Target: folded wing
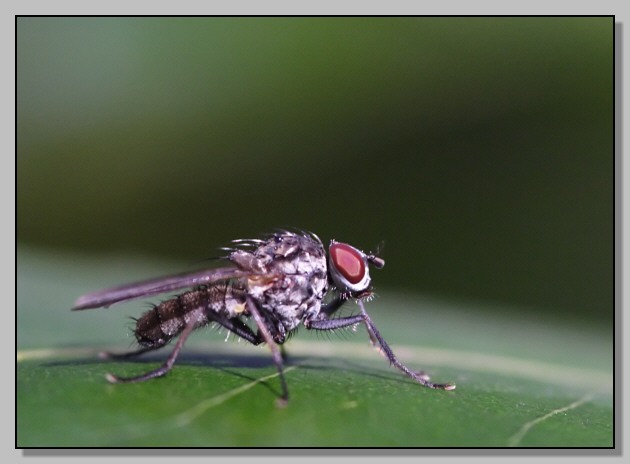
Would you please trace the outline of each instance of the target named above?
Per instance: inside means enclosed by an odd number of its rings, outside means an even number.
[[[221,281],[240,278],[248,274],[234,266],[214,269],[208,269],[167,276],[114,287],[83,295],[76,300],[72,310],[81,310],[94,308],[105,307],[121,302],[195,286],[208,285]]]

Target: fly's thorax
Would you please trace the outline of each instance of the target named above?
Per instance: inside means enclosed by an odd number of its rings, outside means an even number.
[[[269,240],[263,242],[252,252],[239,250],[232,253],[230,259],[240,268],[250,274],[247,280],[247,292],[267,313],[288,331],[297,327],[304,317],[318,313],[327,288],[327,268],[325,251],[321,242],[314,237],[286,232],[272,236]]]

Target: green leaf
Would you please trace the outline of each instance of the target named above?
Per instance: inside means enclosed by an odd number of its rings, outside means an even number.
[[[325,337],[303,330],[286,344],[288,359],[285,372],[291,396],[288,407],[278,408],[275,401],[280,391],[277,373],[267,348],[223,340],[224,336],[211,329],[197,331],[167,377],[138,384],[108,385],[104,374],[134,375],[153,369],[163,361],[169,350],[125,362],[98,360],[98,349],[127,350],[131,344],[128,317],[147,309],[143,303],[132,303],[105,310],[72,312],[68,309],[79,294],[107,285],[163,273],[170,266],[138,260],[123,265],[123,260],[56,255],[21,249],[18,258],[17,447],[389,447],[613,447],[612,340],[606,330],[551,320],[506,317],[492,308],[384,291],[366,307],[400,359],[412,369],[427,371],[435,382],[455,381],[457,389],[449,392],[424,389],[397,371],[370,345],[364,328]]]

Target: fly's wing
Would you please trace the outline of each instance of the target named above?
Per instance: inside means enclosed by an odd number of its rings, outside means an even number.
[[[81,296],[75,301],[73,310],[79,310],[103,307],[108,307],[113,304],[141,297],[154,295],[184,288],[211,284],[220,281],[244,277],[247,273],[234,267],[224,267],[226,268],[209,269],[179,274],[128,284],[99,291]]]

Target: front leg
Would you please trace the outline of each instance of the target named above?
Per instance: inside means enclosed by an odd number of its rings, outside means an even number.
[[[320,313],[325,314],[327,318],[329,318],[342,307],[345,302],[348,301],[348,297],[344,296],[343,294],[337,293],[333,299],[328,303],[321,307]],[[367,324],[365,327],[368,332],[372,346],[376,346],[378,343],[378,341],[370,328]],[[362,312],[365,312],[365,309],[363,309],[363,305],[359,299]]]
[[[366,325],[370,338],[374,337],[382,349],[385,355],[392,364],[402,371],[408,376],[425,387],[436,389],[451,390],[455,389],[455,385],[451,384],[435,384],[427,380],[425,376],[420,375],[408,368],[402,363],[397,358],[378,330],[365,310],[361,301],[359,299],[359,304],[362,310],[361,314],[342,318],[305,321],[305,325],[307,329],[322,330],[322,331],[333,330],[354,325],[362,322]]]
[[[325,314],[329,318],[334,313],[339,310],[344,303],[348,301],[348,297],[342,294],[337,293],[333,300],[328,303],[322,307],[320,312]],[[371,344],[376,347],[379,343],[375,335],[370,326],[371,325],[366,324],[366,327]],[[363,305],[361,301],[362,300],[358,300],[363,313],[367,316]]]

